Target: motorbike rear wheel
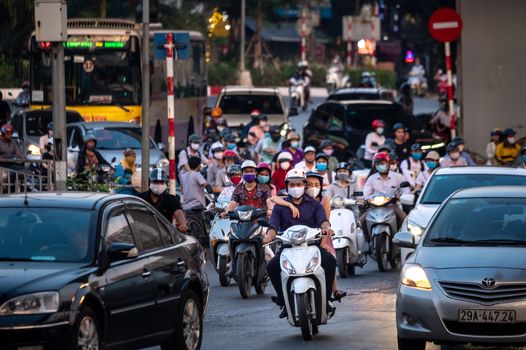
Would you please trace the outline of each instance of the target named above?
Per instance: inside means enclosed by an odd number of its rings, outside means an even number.
[[[389,268],[388,253],[386,250],[386,236],[383,234],[374,237],[375,252],[375,256],[378,267],[380,272],[384,272]]]
[[[237,258],[237,265],[238,285],[241,296],[246,299],[251,296],[251,290],[253,282],[253,276],[249,275],[250,270],[253,263],[251,255],[245,252],[240,254]]]
[[[297,314],[298,314],[301,331],[304,340],[312,340],[313,336],[313,326],[312,322],[309,317],[310,313],[310,306],[308,293],[303,293],[301,294],[296,294],[297,304],[298,310],[296,310]]]
[[[227,266],[228,262],[228,258],[223,256],[218,256],[219,262],[219,266],[218,270],[219,280],[221,286],[226,287],[230,285],[231,278],[227,276],[227,270],[228,270]]]
[[[345,249],[337,249],[336,252],[336,258],[338,269],[339,274],[341,278],[345,278],[349,277],[347,262],[347,249],[343,248]]]

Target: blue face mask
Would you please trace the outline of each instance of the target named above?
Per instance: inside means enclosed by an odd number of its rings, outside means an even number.
[[[375,166],[376,170],[380,173],[384,173],[388,172],[389,168],[390,167],[386,164],[379,164]]]
[[[296,149],[297,147],[298,149],[299,144],[300,143],[296,141],[292,141],[290,144],[291,147]]]
[[[327,163],[317,163],[316,165],[316,169],[320,171],[326,171],[327,169]]]
[[[412,153],[412,157],[416,160],[421,160],[422,158],[422,153]]]
[[[229,144],[227,144],[227,148],[230,150],[231,150],[235,149],[236,145],[231,143]]]
[[[427,161],[426,164],[428,168],[432,170],[436,168],[438,165],[438,163],[434,161]]]
[[[526,155],[524,155],[523,154],[522,159],[526,164]]]
[[[262,175],[258,175],[257,178],[257,182],[264,184],[267,184],[269,182],[270,178],[270,176]]]
[[[269,132],[266,132],[265,134],[265,138],[270,138],[270,136],[271,136]]]

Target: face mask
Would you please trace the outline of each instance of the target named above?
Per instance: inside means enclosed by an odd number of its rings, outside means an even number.
[[[231,143],[229,143],[228,145],[227,143],[227,147],[230,151],[231,150],[235,149],[236,145]]]
[[[257,178],[257,182],[264,184],[267,184],[269,182],[270,178],[270,176],[264,175],[258,175]]]
[[[283,170],[288,170],[290,167],[290,162],[281,162],[280,164],[280,168]]]
[[[244,174],[243,177],[244,181],[248,183],[252,183],[256,181],[256,175],[254,174]]]
[[[230,176],[230,180],[234,185],[238,185],[241,181],[241,176],[236,175],[231,177]]]
[[[426,164],[428,168],[432,170],[436,168],[438,166],[437,162],[433,161],[427,161]]]
[[[265,134],[265,138],[269,138],[270,137],[270,133],[266,132]]]
[[[392,164],[389,166],[389,170],[392,171],[397,171],[398,169],[398,168],[397,164]]]
[[[154,183],[150,184],[150,189],[154,194],[159,195],[163,194],[166,190],[167,189],[167,185],[165,184],[152,184]]]
[[[291,147],[296,149],[297,147],[298,149],[299,143],[298,141],[297,141],[292,141],[290,144]]]
[[[460,152],[463,152],[464,148],[464,145],[459,145],[458,148]]]
[[[385,173],[389,171],[389,166],[385,164],[379,164],[375,166],[376,170],[380,173]]]
[[[323,150],[323,153],[328,156],[330,157],[333,154],[334,150],[332,149],[327,149]]]
[[[316,165],[316,169],[320,171],[326,171],[327,169],[327,163],[317,163]]]
[[[218,160],[222,160],[223,158],[223,152],[217,152],[215,153],[214,154],[214,158]]]
[[[384,128],[377,128],[376,130],[377,134],[382,135],[384,131]]]
[[[278,142],[280,140],[281,136],[279,135],[271,135],[271,138],[273,142]]]
[[[199,145],[201,144],[197,143],[191,143],[191,149],[193,149],[195,151],[199,149]]]
[[[294,188],[289,188],[287,191],[290,196],[295,199],[299,199],[300,198],[304,195],[305,191],[305,188],[303,187],[296,187]]]
[[[415,160],[421,160],[422,156],[422,153],[413,153],[412,156]]]
[[[125,161],[128,165],[129,166],[133,166],[135,164],[136,160],[136,156],[127,156],[126,158],[125,156]]]
[[[515,137],[508,137],[507,140],[510,144],[514,144],[515,142]]]
[[[312,198],[316,198],[319,194],[321,190],[322,189],[318,188],[314,187],[315,188],[310,188],[306,190],[306,193]]]
[[[221,132],[226,128],[223,126],[217,126],[217,130],[220,132]]]
[[[449,155],[452,160],[456,160],[460,157],[460,153],[458,152],[451,152]]]
[[[343,173],[341,173],[336,175],[336,180],[342,181],[345,182],[349,182],[349,174]]]

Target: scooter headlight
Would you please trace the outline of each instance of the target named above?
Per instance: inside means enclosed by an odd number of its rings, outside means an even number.
[[[344,207],[344,201],[343,197],[339,196],[335,196],[331,201],[331,207],[335,209],[338,209]]]
[[[390,199],[390,198],[383,196],[375,196],[372,200],[372,204],[376,206],[382,206],[386,204]]]
[[[309,263],[306,268],[305,273],[311,273],[317,270],[320,265],[320,255],[318,250],[312,257]]]
[[[304,243],[307,235],[307,229],[303,229],[301,230],[292,232],[290,238],[291,243],[297,245]]]
[[[290,262],[290,261],[282,256],[281,263],[282,268],[290,275],[292,275],[296,274],[296,270],[295,269]]]

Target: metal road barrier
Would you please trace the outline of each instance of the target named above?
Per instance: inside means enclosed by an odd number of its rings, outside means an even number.
[[[0,162],[0,195],[4,194],[19,193],[53,191],[53,177],[52,160],[6,160],[2,159]],[[47,165],[47,175],[43,175],[40,170],[41,170],[43,164]]]

